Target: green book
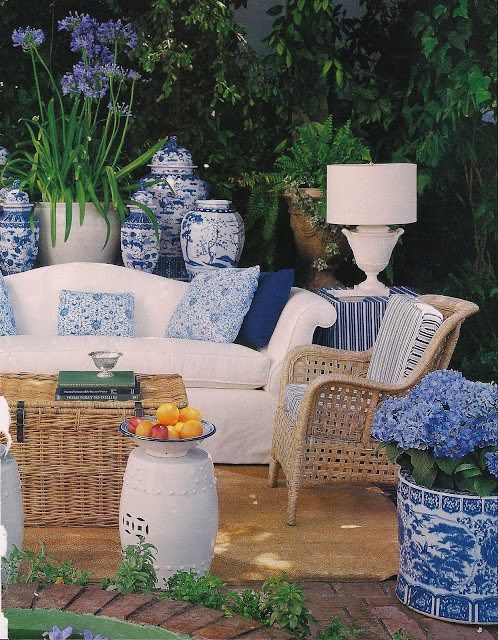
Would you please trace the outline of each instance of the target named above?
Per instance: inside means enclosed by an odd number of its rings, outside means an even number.
[[[128,389],[130,392],[135,386],[135,375],[133,371],[114,371],[112,376],[106,378],[98,376],[98,371],[60,371],[58,378],[58,387],[61,389],[74,389],[81,388],[94,389],[98,388],[105,389]]]

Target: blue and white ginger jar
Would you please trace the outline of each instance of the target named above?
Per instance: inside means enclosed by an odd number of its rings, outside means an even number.
[[[1,174],[3,166],[6,164],[8,152],[6,148],[0,146],[0,186],[1,184]],[[9,187],[2,187],[0,190],[0,218],[2,214],[2,203],[6,195],[10,189]]]
[[[207,269],[237,266],[244,245],[245,235],[244,225],[240,214],[231,208],[231,201],[225,200],[198,200],[195,209],[191,211],[183,218],[181,226],[181,244],[186,267],[191,277]]]
[[[193,162],[191,153],[186,149],[178,145],[177,136],[171,136],[166,143],[153,157],[150,165],[151,171],[141,182],[141,188],[152,194],[155,201],[157,219],[161,234],[160,256],[156,273],[168,277],[174,277],[180,279],[187,279],[180,242],[180,228],[182,219],[186,213],[194,208],[196,200],[209,197],[210,186],[193,172],[196,167]],[[157,179],[161,182],[152,184]]]
[[[35,263],[38,251],[40,228],[40,224],[38,219],[31,220],[32,206],[29,202],[28,194],[20,190],[15,183],[14,187],[4,194],[2,204],[3,212],[0,218],[0,268],[4,276],[25,271],[32,269]]]
[[[121,226],[121,247],[123,263],[126,267],[132,268],[151,273],[156,269],[159,256],[159,244],[152,223],[146,213],[139,207],[135,205],[128,205],[129,215]],[[151,193],[144,191],[138,191],[131,196],[131,200],[138,202],[148,207],[155,213],[155,200]]]
[[[479,497],[470,494],[433,490],[418,485],[402,470],[398,485],[398,507],[400,564],[397,586],[397,596],[406,605],[416,611],[442,620],[481,625],[498,623],[498,496]]]

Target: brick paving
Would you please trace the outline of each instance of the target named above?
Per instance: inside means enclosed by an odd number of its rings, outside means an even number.
[[[134,622],[159,626],[175,631],[186,633],[203,640],[291,640],[291,636],[281,630],[264,628],[260,623],[237,616],[227,619],[218,611],[174,601],[160,601],[155,597],[136,595],[122,596],[102,591],[95,584],[85,588],[68,585],[48,586],[29,585],[8,585],[3,589],[4,607],[41,608],[53,608],[107,615]],[[313,627],[313,638],[319,628],[325,628],[336,615],[346,623],[364,629],[362,640],[391,640],[398,630],[403,630],[407,639],[418,640],[498,640],[498,628],[469,626],[446,623],[416,614],[398,602],[394,594],[395,581],[391,580],[380,583],[332,583],[307,581],[301,583],[310,610],[317,620]],[[259,587],[260,583],[243,582],[232,586],[236,588]]]

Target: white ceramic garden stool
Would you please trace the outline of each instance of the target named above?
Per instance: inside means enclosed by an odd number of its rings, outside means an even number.
[[[164,580],[178,571],[193,571],[201,575],[209,570],[213,556],[218,523],[218,504],[213,463],[207,451],[195,448],[182,455],[162,455],[144,448],[136,448],[130,454],[124,476],[119,515],[120,540],[123,548],[127,545],[136,544],[138,536],[143,536],[146,542],[152,543],[157,549],[156,559],[157,587],[164,587]]]

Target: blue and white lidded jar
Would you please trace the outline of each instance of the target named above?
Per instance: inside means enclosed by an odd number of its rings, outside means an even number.
[[[123,263],[126,267],[152,273],[156,267],[159,256],[159,243],[154,230],[153,225],[146,213],[139,207],[135,205],[128,205],[129,214],[121,228],[121,247]],[[155,213],[155,200],[151,193],[141,190],[136,192],[131,196],[131,200],[138,202],[148,207]]]
[[[38,251],[40,228],[40,224],[38,219],[31,220],[32,206],[29,202],[28,194],[20,190],[16,180],[11,190],[4,194],[2,203],[3,213],[0,219],[0,268],[4,276],[25,271],[32,269],[35,263]]]
[[[0,175],[4,165],[6,164],[8,152],[6,148],[0,146]],[[2,187],[0,190],[0,218],[2,214],[2,204],[5,197],[8,191],[10,191],[10,187]],[[1,185],[1,174],[0,176],[0,187]]]
[[[6,164],[8,152],[6,148],[1,146],[0,147],[0,166],[2,166]]]
[[[155,200],[156,213],[161,234],[160,256],[156,272],[163,276],[184,279],[188,278],[183,259],[180,241],[180,228],[182,219],[187,212],[193,209],[196,200],[208,197],[210,188],[208,184],[196,175],[193,170],[197,167],[193,163],[191,152],[178,145],[177,136],[171,136],[166,143],[153,157],[150,166],[152,171],[141,182],[141,188],[152,194]],[[157,184],[150,184],[159,180]]]
[[[191,277],[207,269],[237,266],[245,242],[245,231],[243,221],[239,213],[231,208],[231,200],[198,200],[195,209],[191,211],[183,218],[181,226],[181,244],[186,267]]]

